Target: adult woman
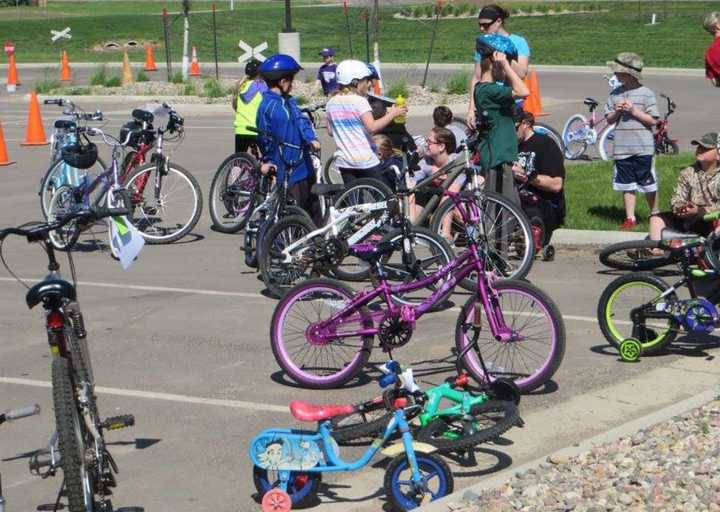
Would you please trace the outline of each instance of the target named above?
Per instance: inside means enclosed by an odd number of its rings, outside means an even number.
[[[487,34],[497,34],[505,36],[509,38],[515,46],[517,50],[517,59],[510,63],[514,72],[522,79],[527,76],[531,52],[526,39],[520,35],[516,34],[510,34],[505,27],[505,21],[510,15],[508,11],[496,4],[490,4],[481,9],[478,16],[478,24],[481,32],[481,36]],[[474,99],[474,94],[475,86],[480,80],[482,72],[481,66],[482,56],[476,50],[474,59],[475,61],[474,73],[471,79],[469,94],[469,106],[467,116],[467,123],[470,128],[474,128],[476,117]]]

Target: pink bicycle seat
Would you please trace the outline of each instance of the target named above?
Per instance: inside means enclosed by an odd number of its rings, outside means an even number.
[[[323,421],[341,415],[350,414],[356,411],[354,405],[317,405],[299,400],[295,400],[290,403],[290,410],[293,417],[300,421],[308,422]]]

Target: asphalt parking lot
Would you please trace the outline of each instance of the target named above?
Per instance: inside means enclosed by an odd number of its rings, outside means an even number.
[[[330,392],[298,389],[279,372],[269,345],[269,323],[275,302],[262,294],[262,281],[242,263],[241,236],[212,232],[207,207],[194,233],[174,245],[146,247],[136,264],[126,273],[106,254],[97,251],[76,254],[80,295],[88,330],[102,414],[134,413],[137,426],[108,435],[109,446],[120,467],[119,486],[113,499],[115,506],[139,505],[150,511],[258,511],[253,498],[254,490],[247,448],[252,435],[269,426],[300,426],[288,413],[287,404],[294,397],[319,402],[350,402],[373,396],[379,388],[366,377],[346,388]],[[50,357],[39,311],[28,311],[24,303],[24,289],[0,268],[0,409],[39,403],[42,414],[0,428],[0,469],[8,510],[31,510],[54,501],[61,478],[40,480],[27,473],[27,454],[44,445],[54,427],[49,379]],[[561,404],[639,377],[654,369],[672,365],[689,352],[680,351],[631,365],[618,364],[617,356],[606,347],[594,316],[598,296],[613,276],[599,273],[600,266],[591,250],[560,250],[555,263],[537,262],[529,278],[553,297],[566,319],[567,356],[551,384],[521,402],[523,415],[552,410]],[[206,197],[215,167],[232,151],[231,114],[226,112],[177,108],[186,116],[187,136],[172,158],[195,174]],[[40,218],[37,190],[48,161],[47,148],[26,148],[11,144],[15,166],[0,168],[0,227],[11,226]],[[457,312],[453,308],[422,318],[411,342],[395,353],[397,359],[416,368],[422,384],[440,383],[451,369],[450,351]],[[480,467],[457,469],[456,488],[469,485],[482,475],[528,459],[553,447],[562,447],[604,427],[587,418],[570,434],[552,436],[553,425],[525,426],[538,429],[538,444],[526,443],[514,456],[512,432],[500,445],[491,445],[479,457]],[[381,495],[382,469],[369,467],[358,473],[326,478],[316,510],[377,511],[384,507]],[[40,249],[16,238],[7,242],[3,252],[16,274],[32,279],[44,276],[45,263]],[[25,107],[19,102],[1,101],[6,139],[13,141],[23,138]],[[127,120],[132,105],[109,103],[101,105],[111,120],[107,127],[114,132]],[[700,348],[691,353],[707,359],[708,372],[717,372],[712,350]],[[412,132],[430,128],[430,119],[410,118]],[[384,363],[384,354],[376,348],[370,362]],[[452,297],[456,306],[467,300],[464,291]],[[45,108],[46,128],[53,112]]]

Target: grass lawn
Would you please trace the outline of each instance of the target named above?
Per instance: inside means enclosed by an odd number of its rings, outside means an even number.
[[[566,223],[564,227],[574,229],[616,230],[625,217],[621,192],[612,191],[612,162],[599,162],[566,164]],[[660,199],[659,207],[661,211],[668,210],[670,197],[680,170],[694,161],[694,155],[690,153],[682,153],[675,156],[659,156],[656,160],[656,169],[659,183]],[[643,195],[638,193],[636,215],[640,223],[635,231],[647,231],[648,207]]]
[[[534,63],[542,64],[602,65],[621,51],[633,50],[644,56],[646,66],[702,67],[704,51],[711,39],[701,27],[704,15],[717,7],[717,2],[684,2],[665,2],[657,9],[661,22],[653,26],[646,25],[652,4],[641,4],[641,16],[637,17],[637,2],[599,2],[594,8],[609,11],[563,16],[512,17],[508,22],[510,30],[524,35],[531,44]],[[69,50],[71,62],[120,60],[118,53],[97,53],[91,50],[97,44],[110,40],[122,43],[130,39],[162,41],[162,26],[159,14],[164,6],[177,13],[181,2],[108,1],[84,2],[51,2],[47,10],[0,8],[0,34],[3,40],[12,40],[17,44],[18,62],[56,61],[61,47]],[[229,11],[229,1],[218,2],[218,40],[220,61],[234,61],[239,56],[238,39],[254,44],[267,40],[271,51],[277,50],[277,34],[284,22],[284,2],[251,3],[238,0],[234,11]],[[318,60],[317,49],[327,46],[338,47],[340,59],[350,55],[342,7],[314,5],[293,0],[293,24],[301,34],[303,60]],[[432,23],[428,21],[404,20],[392,18],[400,6],[382,8],[380,23],[380,47],[382,60],[396,62],[420,62],[425,60],[431,37]],[[470,62],[477,30],[475,19],[444,19],[440,22],[433,55],[434,62]],[[201,61],[211,61],[213,43],[210,12],[210,2],[192,1],[195,14],[191,14],[191,40],[199,49]],[[364,8],[352,7],[350,11],[352,42],[355,56],[365,57]],[[174,60],[181,57],[182,20],[180,16],[172,15],[171,49]],[[50,29],[58,30],[67,26],[72,27],[73,39],[50,43]],[[130,57],[137,61],[143,60],[141,51]],[[162,51],[155,57],[164,60]]]

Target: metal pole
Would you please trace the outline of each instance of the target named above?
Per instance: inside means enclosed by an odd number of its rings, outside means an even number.
[[[429,50],[427,61],[422,82],[421,87],[425,88],[427,78],[435,40],[438,27],[439,23],[440,14],[442,5],[442,1],[440,0],[436,4],[436,17],[432,32]]]
[[[216,5],[214,1],[212,4],[212,15],[213,29],[214,51],[215,67],[216,79],[219,80],[218,52],[217,39],[216,13]]]
[[[380,60],[379,53],[379,0],[374,0],[374,5],[373,10],[374,14],[373,23],[373,35],[374,39],[373,44],[373,50],[374,60],[377,66]]]
[[[370,37],[369,18],[369,14],[366,10],[364,14],[365,21],[366,43],[366,62],[370,62]]]
[[[292,28],[291,17],[291,5],[290,0],[285,0],[285,27],[282,32],[295,32]]]
[[[170,48],[169,23],[167,9],[163,7],[162,15],[163,27],[164,39],[166,58],[167,80],[168,82],[171,81],[172,74],[172,70]]]
[[[189,23],[189,18],[190,4],[189,0],[183,0],[184,29],[183,40],[182,74],[184,81],[187,81],[189,76],[189,32],[190,28]]]
[[[349,18],[348,4],[348,0],[344,0],[343,6],[346,25],[346,31],[347,33],[350,57],[352,60],[354,58],[353,54],[352,41],[350,25]]]
[[[234,10],[234,0],[230,0],[230,9],[233,10]]]

